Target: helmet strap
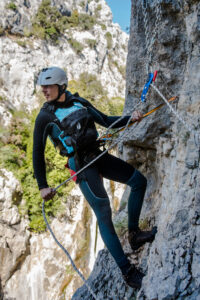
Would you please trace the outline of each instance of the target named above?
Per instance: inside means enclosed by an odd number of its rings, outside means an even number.
[[[62,95],[63,94],[64,94],[66,89],[66,85],[65,84],[63,85],[57,85],[58,87],[58,97],[52,101],[57,101]]]

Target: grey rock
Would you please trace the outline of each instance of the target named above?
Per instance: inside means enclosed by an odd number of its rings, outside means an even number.
[[[134,290],[126,285],[123,279],[120,271],[107,250],[101,250],[98,255],[93,271],[89,277],[87,282],[94,292],[99,300],[110,299],[114,300],[118,300],[131,299],[135,294]],[[74,295],[73,294],[72,300],[93,299],[85,284],[82,287],[78,289]]]

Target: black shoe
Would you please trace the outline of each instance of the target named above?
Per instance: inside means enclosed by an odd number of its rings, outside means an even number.
[[[144,276],[144,274],[138,270],[136,268],[134,265],[131,265],[127,271],[126,274],[123,274],[123,277],[126,283],[133,288],[140,289],[142,284],[142,280]]]
[[[142,231],[139,229],[136,231],[134,231],[130,232],[128,237],[129,243],[132,249],[132,250],[136,250],[146,243],[147,242],[152,242],[154,239],[157,232],[157,227],[152,227],[154,228],[150,231]]]

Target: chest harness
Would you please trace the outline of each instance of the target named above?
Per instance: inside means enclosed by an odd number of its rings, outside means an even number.
[[[87,103],[83,98],[71,96],[68,100],[67,98],[66,106],[62,107],[58,107],[55,105],[47,102],[43,105],[42,109],[54,115],[55,119],[47,125],[45,131],[44,135],[44,139],[46,139],[47,134],[55,147],[59,149],[61,155],[64,156],[70,157],[90,150],[92,144],[93,146],[97,140],[98,134],[94,122],[91,116],[88,111],[86,104]]]

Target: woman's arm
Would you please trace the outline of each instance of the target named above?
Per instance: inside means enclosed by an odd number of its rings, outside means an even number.
[[[43,112],[41,111],[37,117],[35,123],[35,125],[33,137],[33,162],[34,174],[36,178],[38,185],[39,189],[47,188],[48,186],[46,178],[46,170],[44,153],[45,149],[44,136],[45,129],[49,121],[49,116]]]
[[[103,113],[95,108],[95,107],[91,105],[91,106],[88,107],[88,110],[93,117],[94,121],[102,126],[106,127],[107,128],[115,122],[120,119],[120,121],[115,124],[112,128],[117,128],[125,126],[130,118],[130,116],[125,116],[121,118],[120,116],[108,116]],[[135,111],[132,113],[131,120],[134,121],[139,121],[142,119],[142,115],[139,111]]]

